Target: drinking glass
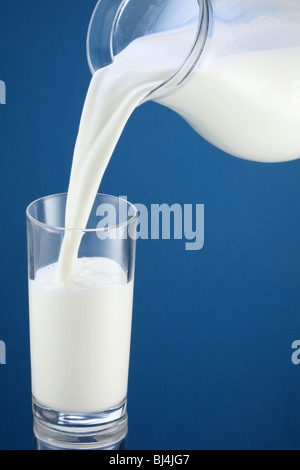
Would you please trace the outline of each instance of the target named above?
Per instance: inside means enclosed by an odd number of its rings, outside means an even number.
[[[27,220],[30,330],[31,367],[34,423],[34,433],[39,440],[66,448],[107,448],[123,440],[127,433],[127,392],[130,349],[136,241],[136,230],[138,215],[136,208],[125,199],[99,194],[96,198],[87,227],[71,229],[65,227],[65,217],[67,194],[57,194],[37,200],[28,206],[26,214]],[[56,279],[62,244],[73,239],[80,240],[79,250],[75,257],[76,267],[73,279]]]

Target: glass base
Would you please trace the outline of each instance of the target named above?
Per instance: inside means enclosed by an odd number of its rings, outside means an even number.
[[[54,448],[69,449],[86,449],[113,450],[117,449],[126,436],[128,431],[128,425],[127,404],[126,400],[117,407],[102,412],[85,414],[65,413],[59,412],[45,408],[33,400],[34,429],[34,433],[38,441]]]

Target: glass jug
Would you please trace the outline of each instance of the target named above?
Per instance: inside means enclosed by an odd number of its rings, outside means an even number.
[[[178,56],[178,63],[170,77],[148,95],[147,100],[152,100],[168,107],[180,114],[200,135],[223,151],[241,158],[265,162],[289,161],[300,157],[300,1],[296,0],[104,0],[100,0],[95,8],[89,28],[87,43],[88,62],[92,73],[112,63],[115,57],[137,38],[188,29],[194,33],[180,38],[184,42],[184,56]]]

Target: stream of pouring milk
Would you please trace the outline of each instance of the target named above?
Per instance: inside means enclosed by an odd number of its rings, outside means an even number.
[[[192,76],[174,93],[158,101],[182,115],[198,132],[215,145],[231,154],[259,161],[276,161],[291,160],[300,156],[300,98],[293,86],[300,77],[300,47],[275,50],[232,55],[209,63],[203,62],[193,72]],[[144,37],[135,41],[117,57],[111,65],[98,71],[93,77],[86,99],[75,149],[67,201],[66,228],[85,228],[104,173],[125,125],[135,108],[147,99],[148,94],[174,73],[178,67],[179,57],[185,57],[180,45],[192,44],[195,28],[185,29]],[[81,235],[69,232],[65,236],[59,260],[56,280],[73,280]]]
[[[135,109],[145,100],[149,93],[171,76],[181,62],[178,57],[184,58],[186,54],[186,44],[192,44],[195,34],[195,27],[169,33],[149,36],[134,42],[115,58],[113,64],[96,72],[91,82],[84,107],[75,148],[68,192],[65,227],[70,228],[85,228],[97,193],[103,176],[122,132],[129,118]],[[67,232],[62,246],[58,266],[56,280],[73,281],[76,267],[76,260],[81,238],[81,233]],[[178,42],[178,46],[174,51],[174,41]]]

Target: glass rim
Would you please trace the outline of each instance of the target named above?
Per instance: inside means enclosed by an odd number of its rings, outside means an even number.
[[[124,202],[127,206],[133,208],[135,214],[127,221],[114,226],[90,229],[86,228],[74,228],[60,227],[42,222],[37,219],[30,214],[30,211],[33,206],[42,201],[46,201],[55,197],[64,196],[68,196],[68,193],[64,192],[41,197],[35,200],[28,205],[26,209],[26,218],[32,223],[46,229],[63,232],[64,233],[69,232],[92,233],[103,232],[107,232],[111,230],[116,230],[130,225],[138,219],[139,214],[138,210],[135,205],[130,202],[126,199],[119,197],[102,193],[97,193],[95,200],[98,196],[105,197],[112,199],[116,201],[120,201]]]

